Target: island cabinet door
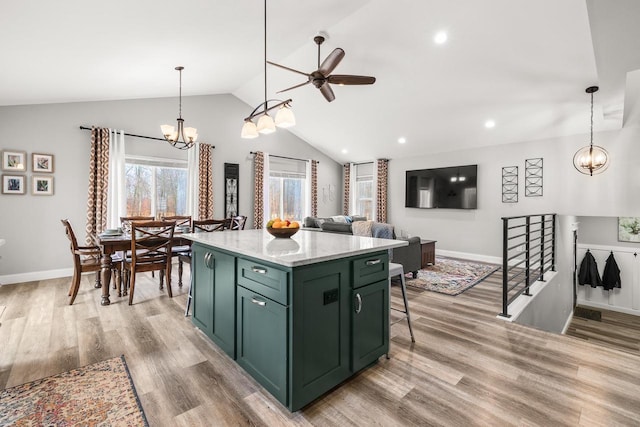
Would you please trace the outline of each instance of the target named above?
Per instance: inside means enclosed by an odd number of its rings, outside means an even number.
[[[327,263],[297,268],[293,273],[291,327],[292,334],[291,343],[292,364],[291,393],[291,410],[295,411],[347,379],[351,375],[350,366],[350,318],[351,298],[350,271],[348,261],[332,261]]]
[[[224,351],[231,357],[235,359],[235,326],[236,322],[235,307],[235,257],[229,254],[194,245],[192,252],[192,266],[194,273],[193,308],[193,323],[200,328]]]
[[[237,291],[237,363],[241,366],[257,381],[284,405],[288,407],[287,396],[287,320],[288,308],[248,289],[238,286]]]
[[[352,323],[352,371],[356,372],[374,362],[382,355],[388,353],[389,343],[389,284],[387,279],[353,290]]]

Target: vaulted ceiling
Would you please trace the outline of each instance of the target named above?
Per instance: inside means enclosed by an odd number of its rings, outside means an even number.
[[[269,98],[291,97],[298,124],[289,130],[339,162],[404,157],[481,146],[519,142],[588,132],[589,98],[584,88],[596,84],[602,88],[596,95],[596,131],[618,128],[623,124],[626,73],[640,68],[640,0],[365,0],[306,2],[291,0],[268,0],[268,60],[310,73],[317,68],[317,50],[312,38],[321,30],[329,36],[322,48],[322,59],[338,46],[347,54],[333,73],[371,75],[378,79],[373,86],[333,86],[336,99],[329,104],[311,84],[277,96],[275,91],[303,82],[306,77],[271,66],[267,70]],[[4,59],[0,72],[0,105],[11,105],[177,96],[176,65],[184,65],[183,96],[232,93],[252,107],[263,101],[263,3],[255,0],[218,1],[190,0],[181,1],[67,0],[60,2],[27,0],[4,3],[0,17],[0,49]],[[445,30],[449,39],[443,44],[434,43],[434,34]],[[487,120],[496,122],[492,129],[484,127]]]

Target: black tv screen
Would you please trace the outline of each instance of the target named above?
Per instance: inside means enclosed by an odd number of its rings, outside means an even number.
[[[406,182],[405,207],[420,208],[470,209],[477,209],[477,165],[460,166],[406,171]]]

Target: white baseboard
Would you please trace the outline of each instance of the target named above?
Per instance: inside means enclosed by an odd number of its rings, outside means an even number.
[[[73,268],[62,268],[64,269],[59,269],[35,272],[21,273],[6,275],[0,275],[0,286],[5,285],[51,279],[66,277],[73,277]],[[178,261],[175,259],[172,260],[172,265],[177,265]],[[95,274],[93,273],[84,273],[87,274]]]
[[[436,247],[436,255],[444,256],[448,257],[457,258],[494,264],[502,264],[502,258],[492,256],[469,253],[454,251],[445,250],[441,250]]]
[[[581,299],[577,299],[577,304],[585,307],[598,308],[606,310],[629,314],[637,316],[640,315],[640,310],[638,310],[622,307],[605,304],[585,300]]]
[[[0,285],[5,285],[17,283],[22,283],[43,280],[65,277],[69,277],[73,276],[73,268],[65,268],[61,269],[42,271],[13,274],[0,276]]]
[[[562,330],[561,334],[566,335],[566,333],[572,321],[574,315],[574,311],[572,310],[570,315],[569,315],[565,324]]]

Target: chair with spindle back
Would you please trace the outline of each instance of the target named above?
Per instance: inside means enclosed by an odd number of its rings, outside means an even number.
[[[185,232],[190,232],[192,228],[192,216],[165,216],[160,219],[166,221],[175,221],[177,230],[182,231],[181,226],[189,229]],[[182,253],[190,251],[190,245],[183,245],[179,246],[172,246],[172,257],[178,257]],[[178,286],[182,288],[182,264],[179,260],[179,270],[178,268],[179,277]],[[162,281],[161,286],[162,288]]]
[[[82,273],[89,272],[96,272],[95,288],[100,288],[101,284],[100,280],[102,252],[100,246],[79,246],[74,232],[70,222],[66,219],[60,220],[65,227],[66,235],[70,242],[70,248],[74,261],[74,271],[72,280],[68,295],[70,298],[69,305],[72,305],[77,295],[81,279]],[[120,293],[121,279],[121,270],[122,258],[115,253],[112,257],[112,263],[115,274],[114,279]]]
[[[213,219],[208,219],[204,220],[193,220],[193,233],[204,232],[224,231],[229,222],[228,219],[219,220]],[[182,280],[183,262],[191,265],[191,250],[180,253],[179,258],[179,284]],[[185,316],[188,316],[192,296],[193,282],[193,271],[191,271],[191,283],[189,291],[185,313]]]
[[[228,229],[233,230],[244,230],[245,225],[247,218],[246,216],[234,216],[229,218],[228,217],[229,224]]]
[[[133,221],[131,224],[131,246],[130,257],[125,258],[124,263],[125,279],[126,285],[129,289],[129,305],[132,305],[135,288],[136,276],[137,272],[155,271],[159,271],[166,276],[168,295],[172,298],[171,279],[171,249],[175,226],[175,221]]]

